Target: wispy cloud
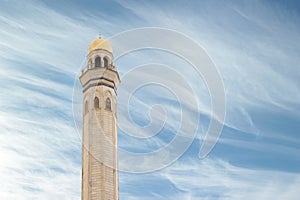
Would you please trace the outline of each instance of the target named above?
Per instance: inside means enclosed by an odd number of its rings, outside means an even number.
[[[152,51],[134,52],[121,58],[117,62],[121,77],[135,66],[154,62],[171,66],[188,80],[199,99],[202,117],[197,137],[187,153],[173,165],[163,170],[150,174],[133,175],[124,173],[120,173],[120,197],[126,199],[295,199],[299,196],[298,188],[300,184],[299,171],[296,167],[299,162],[299,101],[300,97],[299,78],[299,13],[288,4],[254,1],[251,5],[244,1],[227,3],[203,1],[175,2],[160,2],[110,1],[86,5],[78,2],[68,2],[62,6],[34,1],[2,1],[0,11],[0,81],[1,85],[0,114],[0,176],[2,180],[0,184],[0,199],[80,199],[81,147],[80,138],[74,127],[72,111],[72,92],[74,79],[85,56],[87,43],[98,35],[99,31],[107,37],[122,31],[143,26],[156,26],[177,30],[191,37],[205,49],[216,64],[225,84],[227,99],[227,115],[224,131],[218,145],[210,158],[201,161],[197,159],[197,152],[210,118],[210,97],[205,84],[183,60],[166,52]],[[167,123],[163,133],[153,140],[142,142],[120,135],[120,147],[137,152],[152,150],[166,144],[173,136],[178,126],[180,110],[175,98],[166,91],[157,92],[148,88],[136,95],[132,102],[135,108],[130,111],[137,124],[147,124],[150,120],[150,116],[146,114],[154,103],[166,104]],[[192,121],[197,113],[194,106],[189,101],[180,103],[189,110],[188,120]],[[161,114],[151,116],[156,123],[160,122],[166,118]],[[178,92],[186,94],[185,88],[178,87]],[[120,109],[120,113],[125,114],[124,110]]]
[[[206,159],[202,161],[197,161],[187,160],[183,163],[178,163],[166,170],[166,172],[162,172],[162,175],[173,183],[177,188],[190,194],[192,199],[280,199],[284,198],[291,199],[297,199],[298,194],[295,192],[300,183],[300,176],[290,173],[252,169],[248,169],[236,167],[226,162],[219,160]]]

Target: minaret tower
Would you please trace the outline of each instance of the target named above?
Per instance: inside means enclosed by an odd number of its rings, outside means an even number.
[[[87,56],[88,60],[87,68],[83,70],[80,79],[81,84],[83,88],[83,115],[82,148],[82,200],[118,200],[118,185],[117,156],[117,147],[118,143],[117,136],[117,115],[116,90],[120,81],[118,73],[116,68],[113,64],[113,59],[112,48],[107,41],[100,37],[90,43]]]

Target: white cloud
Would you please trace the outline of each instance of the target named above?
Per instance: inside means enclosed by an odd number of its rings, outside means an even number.
[[[299,41],[299,30],[294,26],[297,22],[295,17],[275,7],[259,2],[246,6],[241,3],[231,3],[224,5],[220,2],[221,5],[217,8],[208,3],[202,2],[192,2],[184,7],[180,7],[166,3],[153,4],[148,2],[142,4],[132,1],[118,1],[125,7],[148,22],[150,25],[171,28],[189,35],[205,48],[216,64],[224,81],[226,89],[228,102],[226,124],[230,126],[246,132],[252,132],[257,135],[257,130],[251,119],[250,110],[254,108],[259,108],[263,109],[274,105],[287,112],[294,112],[294,105],[299,103],[299,71],[294,64],[299,63],[299,59],[295,52],[298,48],[291,44]],[[210,107],[209,102],[206,101],[204,108]],[[263,12],[257,12],[257,7],[263,10]],[[146,9],[151,10],[151,12],[142,12]],[[195,84],[195,80],[191,79],[191,83]],[[236,120],[239,118],[244,120]]]
[[[97,36],[100,27],[108,34],[140,25],[165,27],[175,29],[191,36],[205,48],[218,66],[225,83],[228,102],[228,114],[226,125],[245,132],[259,135],[261,131],[250,114],[252,109],[271,109],[275,106],[285,112],[300,115],[293,107],[299,105],[299,71],[298,67],[299,37],[298,19],[283,12],[278,13],[268,6],[262,6],[261,1],[254,2],[254,7],[235,5],[220,6],[218,11],[214,5],[206,3],[202,6],[187,3],[185,7],[179,7],[176,3],[169,5],[162,3],[156,5],[149,2],[142,3],[118,1],[123,8],[137,19],[124,17],[121,24],[117,17],[111,17],[101,13],[90,13],[86,17],[79,12],[78,16],[81,20],[72,19],[35,1],[20,2],[16,1],[2,1],[0,21],[0,62],[1,66],[0,73],[2,86],[0,104],[0,175],[0,199],[80,199],[80,152],[81,144],[73,125],[71,98],[73,86],[70,81],[79,68],[84,59],[88,42]],[[210,195],[217,194],[226,199],[295,199],[299,196],[300,174],[267,170],[246,169],[233,166],[226,162],[212,159],[201,161],[179,161],[174,165],[158,173],[156,178],[148,181],[156,184],[156,180],[167,180],[176,186],[176,192],[168,195],[169,199],[195,199],[202,195],[201,199],[212,199]],[[289,147],[285,144],[255,144],[237,139],[224,138],[219,142],[233,146],[280,153],[284,152],[291,153],[293,158],[297,158],[299,153],[297,148]],[[205,115],[210,113],[210,101],[206,90],[191,70],[182,73],[187,76],[201,100],[201,110]],[[150,195],[142,199],[165,199],[167,195],[154,192],[135,194],[135,186],[120,194],[126,199],[140,199],[142,195]],[[271,133],[267,138],[299,144],[299,140],[293,136],[286,135],[278,130]],[[167,106],[171,114],[169,125],[172,127],[177,121],[177,109]],[[175,62],[174,69],[180,69],[182,62],[166,56],[167,64],[171,65]],[[121,184],[125,187],[133,176],[121,175]],[[128,148],[138,146],[138,142],[128,140],[123,145]],[[193,120],[193,106],[188,102],[184,102],[191,111],[187,120]],[[126,67],[119,66],[120,74],[124,74],[132,62],[128,62]],[[63,73],[58,79],[44,72],[51,69],[54,74]],[[136,113],[142,115],[149,105],[145,104]],[[254,12],[255,6],[263,9],[260,15]],[[141,62],[150,61],[142,57],[136,56]],[[31,68],[31,64],[40,65],[41,69]],[[165,145],[163,141],[157,140],[157,145]],[[178,87],[180,93],[185,93],[184,88]],[[163,120],[162,116],[157,116],[157,121]],[[68,78],[69,82],[59,79]],[[151,189],[156,187],[150,184]]]
[[[179,163],[176,164],[164,170],[161,174],[175,185],[179,190],[183,190],[191,195],[191,199],[260,199],[297,199],[299,195],[298,189],[300,185],[300,175],[291,173],[270,170],[248,169],[237,167],[221,160],[213,160],[209,158],[201,161],[191,160]]]

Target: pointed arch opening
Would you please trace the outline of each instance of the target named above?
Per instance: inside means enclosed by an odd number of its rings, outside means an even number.
[[[99,108],[99,99],[100,98],[96,97],[94,99],[94,108]]]
[[[107,110],[111,110],[111,102],[110,98],[107,97],[106,99],[105,106],[106,104],[105,109]]]
[[[104,57],[103,59],[104,63],[104,67],[108,67],[109,65],[108,58]]]
[[[101,59],[98,55],[95,59],[95,67],[101,67]]]

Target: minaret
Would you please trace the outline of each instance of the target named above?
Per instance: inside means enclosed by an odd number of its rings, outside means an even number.
[[[112,49],[109,43],[100,37],[91,42],[88,49],[88,53],[87,57],[88,61],[87,68],[83,70],[80,79],[81,84],[83,88],[83,114],[82,147],[82,200],[118,200],[118,185],[117,156],[117,147],[118,143],[117,136],[117,113],[116,90],[120,81],[118,73],[113,63],[113,58]]]

